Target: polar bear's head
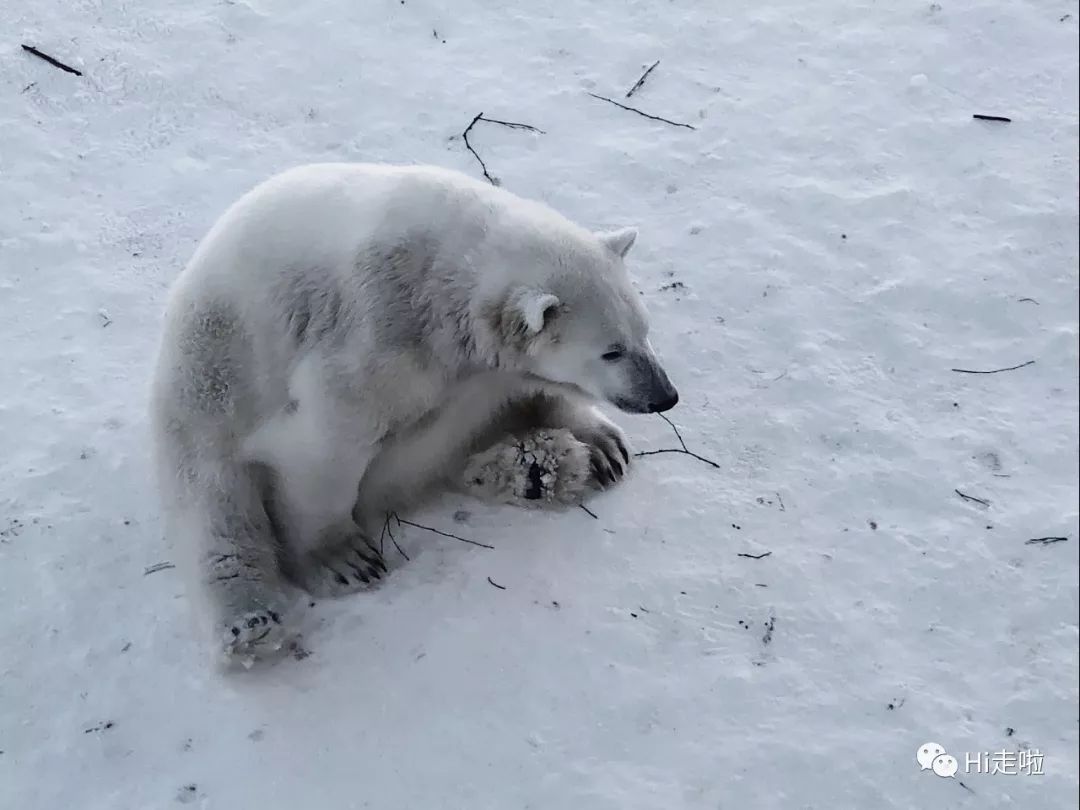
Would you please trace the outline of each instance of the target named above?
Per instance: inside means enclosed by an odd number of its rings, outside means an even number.
[[[647,315],[622,262],[636,239],[636,229],[627,228],[600,234],[583,233],[512,257],[518,266],[490,313],[491,322],[502,343],[502,362],[553,382],[572,385],[629,413],[663,412],[675,406],[679,395],[661,365],[649,341]]]

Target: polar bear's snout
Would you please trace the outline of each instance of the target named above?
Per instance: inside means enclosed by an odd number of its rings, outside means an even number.
[[[632,354],[630,358],[628,380],[629,395],[621,395],[613,398],[613,403],[622,410],[631,413],[660,413],[671,409],[679,402],[679,394],[653,352],[649,351]]]
[[[656,366],[657,378],[650,401],[648,411],[658,413],[668,411],[675,407],[679,400],[678,391],[670,381],[663,369]]]

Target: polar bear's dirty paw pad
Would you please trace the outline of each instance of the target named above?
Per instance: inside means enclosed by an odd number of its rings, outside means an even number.
[[[279,613],[269,609],[259,609],[247,612],[225,623],[225,627],[222,633],[222,645],[224,656],[227,662],[238,662],[249,668],[256,660],[274,656],[284,647],[289,638]]]
[[[313,595],[333,597],[345,595],[375,586],[387,572],[387,567],[381,553],[365,534],[356,531],[340,539],[322,546],[306,554],[301,565],[300,579],[304,587]]]
[[[581,503],[588,494],[592,477],[589,449],[567,429],[537,430],[521,436],[511,436],[469,459],[463,477],[465,491],[479,498],[524,506],[575,505]]]

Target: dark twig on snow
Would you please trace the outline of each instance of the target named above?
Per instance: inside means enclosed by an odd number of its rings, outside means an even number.
[[[973,119],[986,121],[1003,122],[1010,123],[1012,119],[1007,117],[1002,116],[979,114],[973,114]]]
[[[659,121],[677,127],[686,128],[692,130],[697,130],[694,126],[689,124],[677,122],[661,117],[646,113],[636,108],[625,105],[606,97],[589,92],[588,95],[611,104],[625,110],[632,112],[649,119]]]
[[[1023,297],[1018,299],[1017,298],[1018,302],[1028,302],[1032,303],[1036,305],[1040,305],[1038,301],[1030,297]]]
[[[635,453],[635,457],[639,457],[669,453],[673,453],[684,454],[706,463],[715,468],[720,469],[720,465],[709,459],[689,451],[684,450],[677,448],[666,448],[656,450],[646,451],[642,451]]]
[[[484,162],[470,143],[468,138],[469,134],[478,122],[487,122],[514,129],[529,131],[539,134],[545,134],[543,130],[530,125],[487,118],[481,112],[474,117],[462,134],[467,150],[474,156],[481,166],[484,177],[494,185],[499,185],[498,181],[490,175]]]
[[[647,451],[636,452],[633,456],[638,457],[668,453],[675,453],[684,454],[699,460],[717,469],[721,469],[721,465],[709,459],[688,450],[686,444],[677,427],[672,421],[662,414],[658,413],[657,415],[671,426],[681,446],[680,448],[669,448]]]
[[[144,576],[155,573],[159,571],[175,568],[175,564],[166,561],[155,564],[145,568],[144,571]]]
[[[652,65],[648,67],[638,80],[626,94],[625,98],[630,98],[645,82],[651,73],[659,64],[660,60],[656,60]]]
[[[477,122],[482,121],[482,112],[473,119],[463,133],[463,139],[467,149],[476,159],[480,163],[484,177],[490,181],[493,185],[497,185],[496,181],[492,177],[488,171],[485,163],[469,142],[468,135]]]
[[[769,556],[773,553],[769,551],[761,554],[756,555],[747,553],[739,553],[735,556],[756,560],[759,560]]]
[[[958,368],[952,368],[951,370],[958,373],[977,374],[992,374],[1014,370],[1029,366],[1035,363],[1035,360],[1030,360],[1015,366],[988,370],[974,370]]]
[[[66,64],[30,45],[22,44],[21,46],[23,50],[33,55],[66,72],[79,76],[83,75],[81,71]]]
[[[974,502],[984,506],[989,507],[991,503],[987,500],[983,499],[966,494],[958,489],[954,489],[957,495],[967,501]]]
[[[1047,545],[1060,542],[1064,542],[1068,540],[1068,537],[1062,536],[1052,536],[1048,537],[1033,538],[1025,541],[1025,544],[1032,545],[1034,544]]]
[[[589,515],[594,519],[599,519],[597,515],[587,507],[583,504],[578,504],[579,508],[581,509]]]
[[[406,525],[425,530],[442,536],[460,541],[469,544],[478,546],[489,549],[494,549],[494,546],[465,538],[427,526],[399,518],[395,514],[395,520],[400,524]]]
[[[494,582],[490,576],[487,576],[487,580],[491,585],[500,590],[506,590],[506,587]]]
[[[477,116],[478,120],[503,126],[510,128],[533,132],[540,134],[546,134],[543,130],[531,125],[515,122],[511,122],[483,117],[482,113]]]
[[[390,527],[390,521],[391,517],[398,521],[399,526],[401,522],[396,512],[388,512],[386,516],[383,528],[380,537],[380,554],[383,554],[384,540],[388,535],[396,549],[407,562],[410,558],[398,543]]]
[[[718,471],[721,466],[711,459],[708,459],[695,453],[690,453],[690,450],[686,450],[675,447],[664,447],[663,449],[657,450],[644,450],[634,454],[635,457],[646,456],[658,456],[662,453],[676,453],[703,461],[711,467],[715,467]]]
[[[667,417],[660,413],[656,414],[667,423],[673,430],[678,440],[683,451],[689,452],[684,440],[676,425]]]

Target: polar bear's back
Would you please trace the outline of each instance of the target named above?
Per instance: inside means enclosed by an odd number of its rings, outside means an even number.
[[[469,245],[502,229],[514,239],[537,227],[550,232],[581,233],[581,229],[543,204],[524,199],[455,171],[436,167],[359,163],[325,163],[299,166],[268,179],[241,197],[220,217],[200,245],[178,283],[178,294],[191,287],[229,297],[253,292],[252,275],[262,280],[256,286],[264,286],[267,274],[291,273],[302,267],[338,268],[346,272],[354,267],[358,251],[396,246],[421,237],[447,254],[467,251]]]

